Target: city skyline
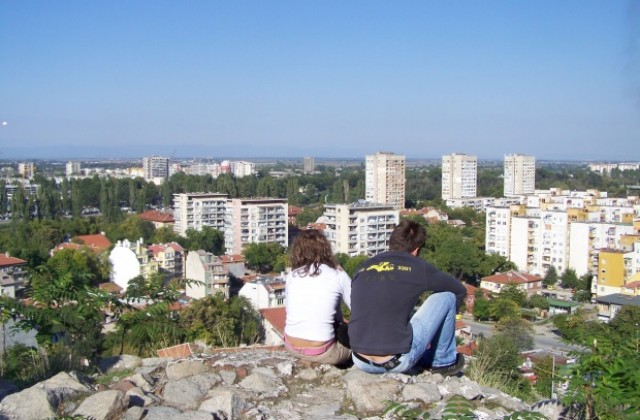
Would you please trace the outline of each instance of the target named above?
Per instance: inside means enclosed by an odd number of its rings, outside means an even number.
[[[74,2],[1,2],[0,12],[0,159],[27,159],[129,158],[155,155],[220,159],[226,157],[264,158],[275,157],[362,158],[367,154],[388,151],[414,159],[435,159],[456,152],[477,156],[479,160],[500,159],[507,154],[527,154],[541,160],[640,161],[640,106],[640,4],[631,0],[614,0],[610,2],[587,1],[457,2],[272,2]]]

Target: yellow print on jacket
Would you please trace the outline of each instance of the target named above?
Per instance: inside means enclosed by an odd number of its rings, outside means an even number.
[[[366,268],[365,271],[370,271],[374,270],[378,272],[394,271],[395,267],[395,266],[389,262],[383,262],[378,264],[374,264]]]

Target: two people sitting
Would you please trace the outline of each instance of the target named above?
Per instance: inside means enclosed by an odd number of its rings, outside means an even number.
[[[466,289],[460,281],[436,268],[418,256],[425,243],[426,231],[419,223],[403,220],[392,232],[388,251],[377,255],[364,262],[351,280],[335,260],[329,243],[322,233],[312,230],[303,231],[293,243],[290,254],[292,269],[286,280],[286,305],[285,346],[289,352],[298,358],[314,362],[341,365],[351,359],[357,368],[370,373],[404,373],[428,368],[431,372],[451,375],[460,371],[464,364],[464,357],[456,352],[455,329],[456,314],[466,295]],[[341,310],[342,302],[351,310],[347,340]],[[420,296],[425,292],[432,292],[414,314],[413,312]]]

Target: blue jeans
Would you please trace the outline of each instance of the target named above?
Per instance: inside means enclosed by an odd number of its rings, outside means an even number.
[[[456,307],[456,299],[454,294],[450,292],[441,292],[430,295],[413,316],[410,321],[413,331],[413,339],[410,351],[400,356],[400,364],[394,368],[389,370],[368,364],[353,356],[352,357],[355,366],[368,373],[383,373],[387,372],[400,373],[406,372],[415,367],[425,368],[446,366],[452,364],[456,361],[455,323]]]

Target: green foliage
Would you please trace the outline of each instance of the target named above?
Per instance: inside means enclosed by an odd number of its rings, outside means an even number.
[[[547,286],[552,286],[556,284],[558,280],[558,276],[556,268],[552,265],[548,268],[548,269],[543,280],[543,284]]]
[[[225,250],[224,247],[224,234],[220,231],[208,226],[203,226],[201,230],[188,229],[186,233],[187,238],[186,247],[189,250],[198,250],[202,249],[215,255],[223,255]]]
[[[207,344],[219,347],[234,347],[243,344],[255,344],[263,337],[263,333],[260,320],[260,316],[246,299],[242,297],[233,297],[227,300],[220,293],[194,301],[182,311],[180,319],[180,326],[186,331],[188,340],[204,340]]]
[[[527,411],[517,411],[505,417],[501,420],[548,420],[548,418],[540,413]]]
[[[521,287],[516,283],[512,283],[504,286],[501,290],[499,295],[501,299],[506,299],[510,300],[514,302],[521,307],[524,306],[527,296],[525,291],[523,291]]]
[[[522,398],[527,398],[531,396],[531,390],[528,382],[519,375],[518,368],[521,363],[521,357],[519,353],[519,349],[511,338],[509,334],[504,333],[500,333],[492,336],[492,337],[479,340],[478,347],[473,359],[465,371],[467,376],[481,385],[496,388],[515,396]]]
[[[399,403],[391,401],[387,401],[386,407],[384,411],[385,418],[398,419],[427,419],[430,417],[427,412],[416,407],[413,407],[406,403]]]
[[[495,330],[499,333],[510,337],[519,351],[529,350],[532,349],[534,344],[533,339],[533,329],[529,321],[519,318],[508,317],[499,320],[495,325]]]
[[[454,395],[447,401],[444,409],[442,415],[442,420],[473,420],[477,418],[473,412],[473,406],[471,402],[462,396]]]
[[[521,318],[521,309],[519,305],[515,302],[509,299],[498,297],[500,298],[492,299],[489,303],[489,309],[490,319],[498,321],[508,318]]]
[[[278,256],[285,253],[285,249],[277,243],[250,243],[244,248],[243,252],[245,260],[248,266],[262,273],[266,273],[272,270],[276,261]]]
[[[577,288],[579,284],[579,280],[575,271],[571,268],[567,268],[561,277],[561,283],[562,287],[567,288],[573,289]]]
[[[303,210],[296,218],[297,225],[302,227],[306,226],[310,223],[315,223],[320,216],[322,216],[324,209],[322,206],[317,206],[315,207],[305,207]]]
[[[532,308],[537,308],[545,310],[548,310],[550,306],[549,303],[548,299],[543,296],[539,295],[533,295],[531,296],[530,296],[526,303],[526,306]]]
[[[553,381],[553,358],[550,356],[546,356],[536,360],[533,369],[537,379],[534,388],[538,394],[545,398],[552,398],[552,393],[551,388]]]
[[[474,319],[482,321],[487,321],[491,318],[490,307],[490,301],[484,297],[482,292],[479,288],[475,296],[475,300],[473,308],[473,313]]]

